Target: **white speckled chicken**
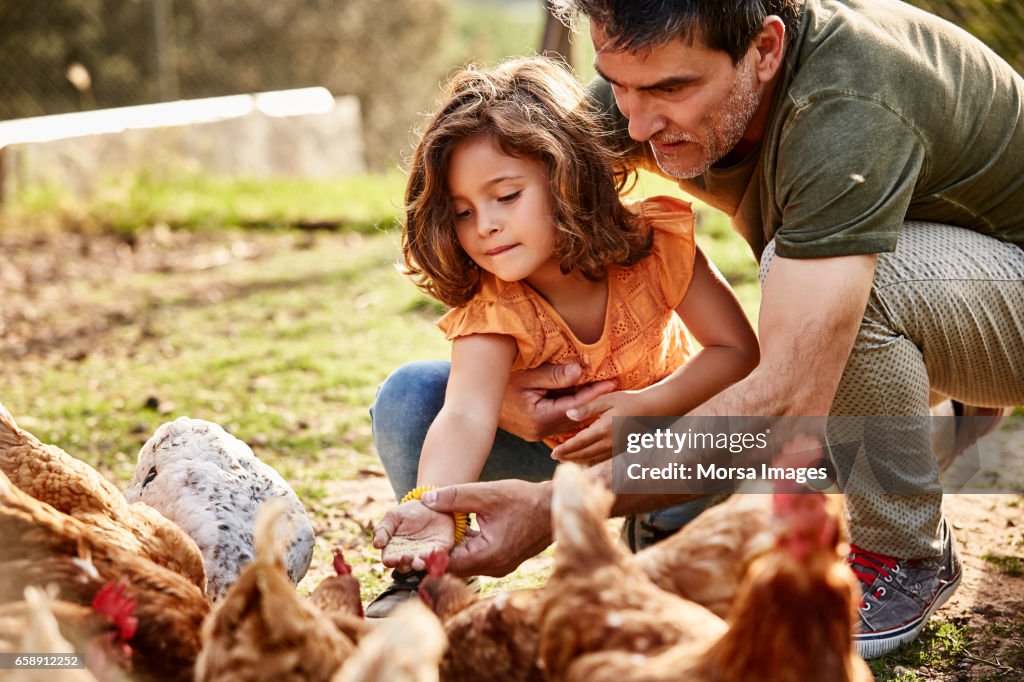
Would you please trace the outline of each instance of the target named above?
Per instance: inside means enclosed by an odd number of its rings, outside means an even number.
[[[272,468],[258,459],[249,446],[214,423],[180,416],[175,421],[162,424],[140,450],[137,467],[124,496],[130,501],[143,501],[177,524],[194,540],[202,552],[207,574],[207,597],[214,601],[221,599],[254,555],[253,535],[256,511],[262,502],[273,498],[283,498],[287,503],[287,514],[295,533],[288,545],[285,559],[288,577],[296,583],[304,576],[310,564],[314,545],[314,532],[303,505],[288,483]]]

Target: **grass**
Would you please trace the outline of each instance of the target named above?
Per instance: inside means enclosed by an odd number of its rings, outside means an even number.
[[[981,556],[985,561],[993,565],[1003,574],[1008,576],[1020,578],[1024,577],[1024,558],[1019,556],[1001,555],[985,554]]]
[[[179,171],[157,175],[148,173],[110,177],[101,182],[96,193],[86,198],[77,197],[52,187],[31,188],[12,197],[5,203],[2,223],[11,226],[31,224],[37,229],[64,229],[68,226],[87,230],[129,232],[161,224],[176,228],[196,230],[231,227],[264,228],[293,227],[307,228],[324,227],[365,233],[392,226],[403,201],[404,177],[396,170],[389,174],[357,176],[329,180],[230,178]]]

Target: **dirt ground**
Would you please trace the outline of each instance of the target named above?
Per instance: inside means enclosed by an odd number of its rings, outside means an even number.
[[[105,331],[114,326],[132,325],[136,314],[154,298],[146,289],[126,290],[113,299],[94,295],[90,286],[142,272],[155,274],[190,269],[216,281],[218,267],[242,259],[258,259],[281,245],[283,239],[294,245],[296,237],[257,233],[224,237],[208,234],[200,236],[157,229],[140,238],[62,234],[28,238],[0,231],[0,362],[41,362],[55,355],[71,359],[82,353],[103,353]],[[966,650],[958,656],[957,670],[937,673],[925,667],[909,669],[921,679],[983,679],[1024,680],[1024,497],[1018,484],[1024,479],[1024,424],[1018,417],[986,440],[985,451],[999,458],[997,469],[1016,473],[1017,493],[948,495],[945,506],[962,547],[965,569],[963,583],[954,597],[938,614],[958,626],[967,627]],[[344,511],[326,516],[317,531],[336,535],[342,525],[369,528],[391,504],[391,491],[380,471],[364,470],[359,480],[331,483],[327,497],[318,503]],[[528,571],[543,570],[549,560],[543,557],[524,568]]]

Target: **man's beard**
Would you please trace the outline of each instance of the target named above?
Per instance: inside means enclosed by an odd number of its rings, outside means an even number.
[[[705,117],[704,135],[664,132],[652,137],[652,141],[660,143],[686,142],[695,144],[703,153],[696,163],[688,163],[672,155],[661,156],[652,146],[657,164],[667,174],[676,178],[692,178],[704,173],[715,163],[721,160],[735,147],[742,137],[761,102],[761,95],[757,90],[755,73],[751,70],[748,76],[741,74],[727,97],[715,110]]]

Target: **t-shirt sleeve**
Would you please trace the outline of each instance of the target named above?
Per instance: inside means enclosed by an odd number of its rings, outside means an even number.
[[[499,334],[511,336],[515,339],[518,351],[518,358],[531,357],[536,350],[537,330],[530,328],[523,319],[507,307],[493,300],[476,298],[465,305],[451,310],[442,317],[437,323],[447,340],[452,341],[457,338],[477,334]]]
[[[676,308],[684,298],[692,278],[695,255],[694,224],[695,218],[690,203],[669,197],[655,197],[643,201],[638,209],[646,225],[653,231],[653,241],[650,261],[656,272],[659,284],[667,305],[672,308]]]
[[[860,97],[834,96],[807,105],[798,111],[784,133],[779,145],[776,198],[781,211],[781,225],[775,235],[777,253],[784,258],[812,258],[894,251],[918,178],[926,161],[924,147],[917,133],[907,121],[880,103]]]

